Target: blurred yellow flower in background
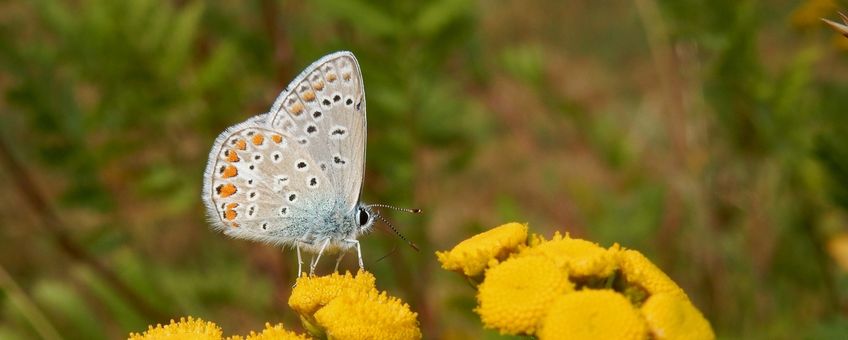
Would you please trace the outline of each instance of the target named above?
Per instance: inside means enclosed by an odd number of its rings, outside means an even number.
[[[714,339],[715,336],[709,324],[700,312],[691,303],[688,299],[676,294],[660,293],[651,296],[641,307],[642,314],[646,320],[650,330],[656,340],[669,339],[689,339],[693,340]]]
[[[544,321],[544,325],[539,334],[539,339],[560,339],[567,335],[569,339],[619,339],[623,340],[638,339],[646,339],[646,326],[637,309],[633,307],[625,297],[611,290],[584,290],[564,295],[557,298]]]
[[[815,27],[820,27],[820,18],[829,15],[837,10],[838,6],[835,0],[807,0],[800,4],[793,12],[790,18],[791,24],[798,29],[807,29]]]
[[[508,260],[494,267],[487,270],[485,280],[478,287],[478,298],[479,306],[476,310],[486,327],[498,329],[503,333],[510,334],[534,334],[555,298],[573,290],[573,286],[564,271],[560,270],[555,263],[545,257],[527,257]]]
[[[218,340],[222,338],[222,329],[213,322],[209,322],[189,316],[186,318],[181,318],[178,322],[173,320],[167,325],[156,324],[157,327],[149,326],[147,331],[143,332],[142,334],[130,333],[129,340],[180,340],[184,339],[213,340]]]
[[[841,270],[848,272],[848,233],[844,232],[840,232],[830,237],[827,241],[827,251]]]
[[[478,305],[476,311],[485,327],[497,329],[503,334],[537,336],[541,339],[667,339],[715,339],[709,323],[690,301],[684,291],[670,278],[640,252],[623,248],[616,244],[607,249],[587,240],[576,239],[556,233],[551,240],[545,240],[543,236],[534,235],[525,243],[512,243],[512,247],[485,246],[505,243],[493,241],[506,239],[505,235],[526,234],[526,225],[510,223],[464,241],[449,252],[436,252],[444,268],[461,272],[468,276],[480,275],[477,270],[486,270],[477,288]],[[507,232],[504,227],[517,225],[523,228]],[[485,262],[481,253],[490,254],[489,262]],[[462,256],[456,249],[466,250]],[[486,248],[487,252],[473,251]]]
[[[567,233],[564,237],[557,232],[551,240],[547,241],[541,236],[534,237],[534,245],[522,251],[518,256],[542,256],[551,260],[560,267],[568,271],[569,275],[576,276],[587,276],[591,275],[604,276],[610,276],[616,268],[613,252],[607,249],[601,247],[595,243],[580,239],[572,239]]]
[[[496,262],[502,260],[512,253],[518,251],[520,247],[526,244],[527,236],[527,225],[518,223],[508,223],[479,234],[461,242],[449,251],[435,253],[444,269],[463,273],[466,276],[471,277],[479,275],[492,261]]]

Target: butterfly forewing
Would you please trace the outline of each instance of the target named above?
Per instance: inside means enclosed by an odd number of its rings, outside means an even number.
[[[255,118],[228,129],[217,138],[212,150],[206,172],[203,195],[213,226],[231,236],[281,244],[308,238],[308,219],[319,219],[317,209],[323,207],[321,200],[333,194],[332,185],[303,144],[298,143],[297,138],[288,133],[268,128],[264,120]]]
[[[270,112],[269,125],[276,130],[291,133],[297,143],[303,146],[317,163],[318,167],[332,183],[332,189],[344,204],[343,212],[351,212],[358,202],[363,178],[366,134],[366,112],[363,82],[358,62],[350,52],[339,52],[327,56],[314,63],[296,78],[278,98]]]

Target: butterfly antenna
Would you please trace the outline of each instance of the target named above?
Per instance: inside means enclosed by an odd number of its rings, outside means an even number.
[[[398,236],[403,240],[408,243],[411,247],[417,251],[420,251],[417,245],[416,245],[403,236],[391,223],[380,214],[378,212],[377,217],[381,220]],[[413,209],[408,209],[411,210]]]
[[[421,209],[413,208],[401,208],[389,205],[383,204],[371,204],[366,207],[372,208],[370,207],[387,208],[392,209],[394,210],[417,214],[422,212],[422,210]]]

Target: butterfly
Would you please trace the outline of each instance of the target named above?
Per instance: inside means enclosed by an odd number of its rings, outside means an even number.
[[[267,113],[261,114],[226,129],[214,141],[204,175],[202,196],[212,228],[232,237],[297,248],[299,277],[303,265],[301,249],[318,255],[310,262],[310,275],[324,252],[340,251],[336,268],[347,250],[356,248],[360,269],[364,268],[358,236],[369,232],[379,216],[372,208],[389,206],[363,203],[360,199],[364,174],[366,134],[366,103],[362,76],[357,59],[351,52],[341,51],[324,56],[309,66],[283,90]]]

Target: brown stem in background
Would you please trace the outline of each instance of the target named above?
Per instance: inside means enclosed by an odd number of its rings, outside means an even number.
[[[684,219],[680,217],[686,209],[683,203],[689,201],[693,205],[702,207],[704,211],[712,211],[710,197],[697,178],[698,169],[694,168],[689,155],[701,153],[697,145],[688,145],[687,127],[693,123],[685,121],[688,109],[685,102],[684,82],[681,78],[681,60],[676,53],[656,0],[633,0],[644,30],[650,53],[665,97],[662,115],[667,136],[671,147],[671,159],[661,165],[662,175],[667,178],[664,214],[657,238],[661,248],[675,245]],[[727,307],[726,294],[727,271],[726,264],[714,248],[708,247],[717,239],[715,219],[707,213],[703,216],[697,217],[704,227],[696,230],[701,242],[691,250],[687,250],[695,262],[699,262],[707,272],[701,277],[710,288],[707,302],[711,304],[706,310],[712,310],[712,314]],[[660,260],[670,266],[676,259],[666,256]],[[679,253],[675,252],[660,252],[660,255]]]
[[[262,12],[262,17],[264,28],[273,51],[273,64],[277,69],[276,79],[280,87],[287,85],[292,79],[294,75],[292,71],[293,59],[293,53],[290,42],[286,34],[284,34],[280,21],[284,13],[289,13],[280,9],[276,1],[270,0],[261,0]]]
[[[90,267],[109,286],[135,309],[146,318],[152,320],[166,320],[167,316],[152,306],[122,281],[120,277],[104,263],[100,261],[83,247],[77,244],[67,232],[67,226],[58,216],[50,204],[41,194],[31,176],[10,151],[4,140],[0,137],[0,160],[15,180],[14,185],[18,193],[26,204],[30,206],[39,218],[44,229],[56,244],[58,248],[72,259]]]

